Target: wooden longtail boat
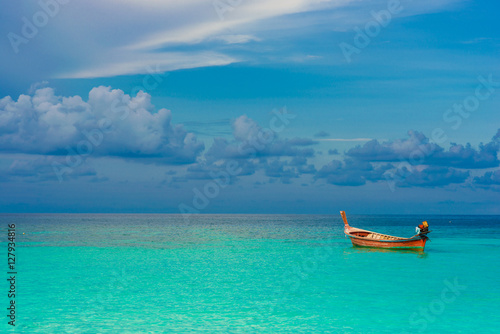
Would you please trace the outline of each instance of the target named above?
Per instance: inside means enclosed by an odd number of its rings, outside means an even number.
[[[396,237],[353,227],[349,226],[344,210],[340,212],[345,225],[344,232],[351,240],[352,244],[355,246],[380,248],[403,249],[424,250],[425,244],[428,238],[425,234],[417,234],[409,238]]]

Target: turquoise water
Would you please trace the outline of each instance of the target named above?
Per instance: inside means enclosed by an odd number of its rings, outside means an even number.
[[[429,221],[432,232],[424,253],[405,251],[381,251],[354,247],[343,235],[341,216],[275,215],[195,215],[188,221],[177,215],[4,215],[0,217],[4,233],[0,246],[5,255],[3,267],[7,266],[7,223],[15,223],[17,232],[16,265],[16,327],[7,325],[8,318],[3,316],[0,332],[33,333],[433,333],[497,333],[500,327],[498,308],[500,301],[500,259],[499,216],[348,216],[351,225],[384,233],[406,236],[413,235],[414,227],[424,219]],[[8,284],[3,278],[1,305],[6,315]]]

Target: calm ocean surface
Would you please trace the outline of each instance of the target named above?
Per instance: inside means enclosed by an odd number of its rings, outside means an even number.
[[[499,333],[500,326],[500,216],[347,216],[352,226],[408,237],[414,234],[414,228],[424,219],[429,221],[432,232],[424,253],[353,248],[343,234],[341,216],[285,215],[199,215],[185,222],[181,215],[47,214],[40,215],[2,214],[0,218],[4,233],[0,246],[4,255],[1,301],[2,317],[0,332],[35,333],[421,333]],[[16,329],[7,324],[7,223],[16,223]]]

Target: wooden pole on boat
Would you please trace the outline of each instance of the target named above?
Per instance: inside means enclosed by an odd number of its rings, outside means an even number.
[[[340,211],[340,213],[344,222],[346,228],[347,227],[349,226],[346,216],[345,211]]]

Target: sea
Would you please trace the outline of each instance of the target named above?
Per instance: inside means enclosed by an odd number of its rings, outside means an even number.
[[[416,226],[424,220],[429,222],[431,233],[424,252],[398,250],[394,251],[354,247],[344,235],[341,215],[194,215],[188,216],[165,214],[0,214],[3,234],[0,238],[2,277],[0,287],[1,333],[412,333],[500,333],[500,216],[416,215],[351,215],[347,214],[350,225],[383,233],[406,237],[414,235]],[[15,258],[15,266],[9,267],[8,258]],[[8,241],[9,231],[16,234]]]

